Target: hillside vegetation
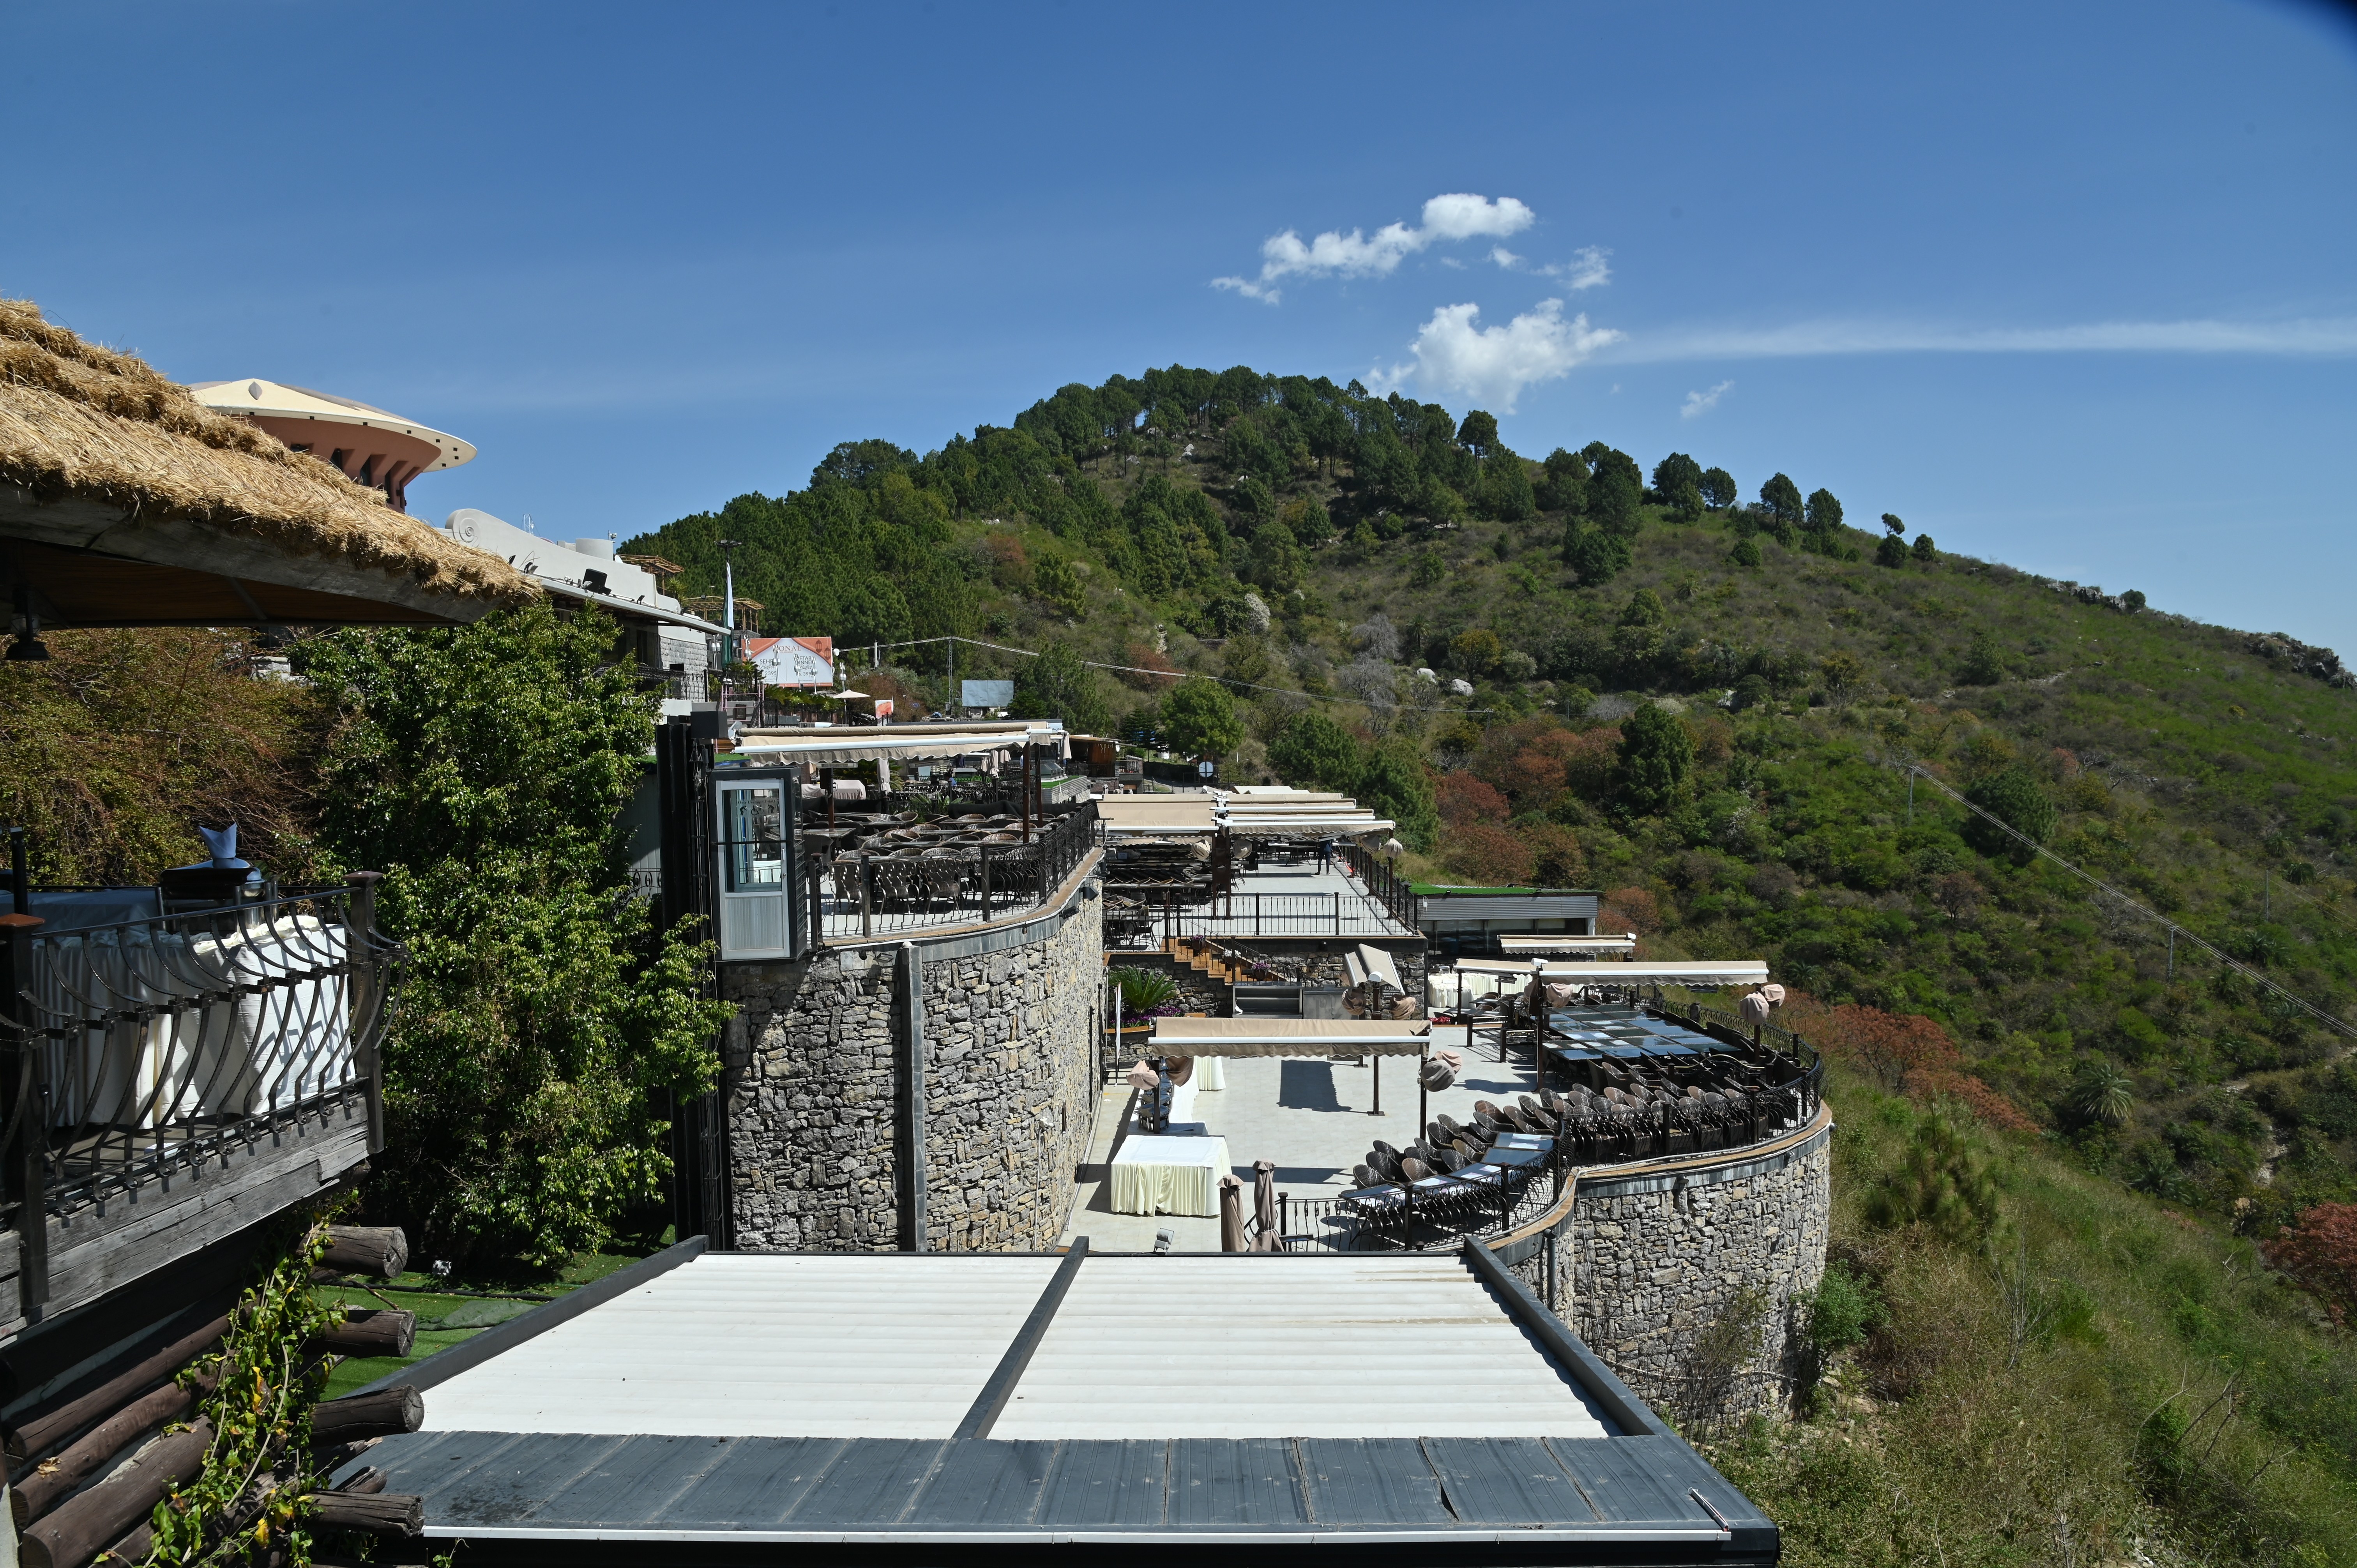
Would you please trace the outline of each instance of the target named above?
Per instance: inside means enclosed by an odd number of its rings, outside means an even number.
[[[1022,710],[1222,758],[1224,774],[1349,789],[1400,821],[1410,871],[1464,881],[1591,885],[1659,956],[1763,955],[1846,1062],[1837,1191],[1847,1269],[1879,1305],[1879,1326],[1833,1345],[1809,1423],[1723,1441],[1724,1458],[1794,1530],[1798,1562],[2111,1562],[2141,1548],[2188,1561],[2349,1562],[2357,1472],[2357,1366],[2343,1326],[2357,1282],[2357,1069],[2343,1026],[2357,966],[2357,693],[2330,651],[2153,611],[2139,594],[2035,578],[1910,532],[1884,496],[1851,504],[1778,473],[1745,482],[1680,453],[1646,465],[1601,445],[1513,454],[1491,418],[1316,380],[1171,369],[1057,395],[921,456],[880,441],[847,443],[787,497],[746,496],[626,544],[686,564],[691,591],[716,586],[723,536],[769,632],[834,635],[863,683],[920,708],[946,701],[948,676],[1014,675]],[[1963,1477],[1978,1475],[2011,1500],[1974,1517]]]

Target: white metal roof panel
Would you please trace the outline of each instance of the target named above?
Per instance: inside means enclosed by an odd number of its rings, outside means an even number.
[[[1054,1273],[1058,1259],[1039,1256],[706,1253],[436,1387],[427,1402],[426,1429],[627,1434],[923,1438],[951,1437]]]
[[[991,1434],[996,1439],[1609,1436],[1593,1408],[1456,1256],[1092,1256],[1084,1263]]]

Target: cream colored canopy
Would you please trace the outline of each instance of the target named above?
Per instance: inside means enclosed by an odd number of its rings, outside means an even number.
[[[1165,1018],[1155,1019],[1150,1048],[1154,1055],[1224,1058],[1312,1057],[1340,1053],[1421,1057],[1431,1044],[1430,1023],[1421,1020],[1392,1023],[1355,1020],[1319,1020],[1287,1018]]]

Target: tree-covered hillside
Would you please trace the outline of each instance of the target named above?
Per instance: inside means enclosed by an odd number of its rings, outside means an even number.
[[[875,441],[845,444],[788,497],[746,496],[630,543],[686,564],[694,588],[717,585],[717,538],[738,539],[738,589],[765,602],[764,629],[888,645],[880,675],[907,695],[941,701],[950,660],[944,633],[1059,653],[1052,665],[962,646],[956,672],[1018,674],[1033,704],[1167,743],[1200,736],[1201,675],[1224,683],[1242,727],[1226,771],[1355,788],[1401,818],[1416,871],[1488,883],[1525,878],[1590,884],[1662,953],[1759,953],[1812,994],[1931,1015],[1957,1037],[1977,1073],[2093,1168],[2264,1235],[2318,1202],[2357,1197],[2357,1080],[2343,1035],[2169,935],[2165,927],[2042,858],[1898,769],[1912,762],[2067,859],[2337,1016],[2357,975],[2351,858],[2357,851],[2357,694],[2330,652],[2153,612],[2139,595],[2034,578],[1944,549],[1890,513],[1905,498],[1839,498],[1781,473],[1738,481],[1702,456],[1634,456],[1570,437],[1541,460],[1505,448],[1493,418],[1316,380],[1170,368],[1056,395],[922,456]]]

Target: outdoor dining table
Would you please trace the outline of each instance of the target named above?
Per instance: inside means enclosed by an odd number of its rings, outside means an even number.
[[[1218,1215],[1217,1178],[1232,1170],[1227,1143],[1224,1137],[1131,1134],[1112,1160],[1109,1174],[1110,1205],[1115,1212],[1144,1215],[1160,1213],[1207,1218]]]

